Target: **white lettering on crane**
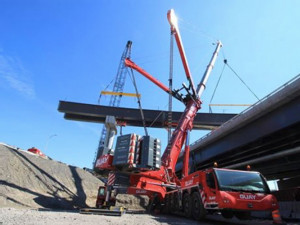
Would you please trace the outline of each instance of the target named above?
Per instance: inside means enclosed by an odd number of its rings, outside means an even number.
[[[193,184],[193,180],[190,180],[185,182],[185,186],[189,186],[189,185]]]
[[[101,158],[97,160],[96,167],[98,166],[102,166],[100,165],[105,164],[108,160],[108,156],[105,156],[101,157]]]
[[[215,200],[216,198],[216,196],[209,196],[209,200]]]
[[[256,195],[250,195],[240,194],[239,198],[240,196],[240,199],[251,200],[255,200],[256,199]]]
[[[136,194],[144,194],[148,192],[145,190],[136,190]]]

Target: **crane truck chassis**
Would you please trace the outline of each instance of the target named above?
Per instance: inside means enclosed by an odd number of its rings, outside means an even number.
[[[143,168],[135,161],[129,159],[137,159],[136,155],[141,153],[135,148],[139,144],[139,140],[149,136],[140,137],[129,150],[128,163],[124,168],[115,165],[113,160],[114,156],[113,152],[107,152],[99,157],[96,164],[96,168],[106,171],[111,171],[108,180],[116,173],[121,173],[128,177],[128,184],[121,186],[116,182],[108,182],[103,190],[106,190],[97,198],[106,199],[100,204],[97,203],[97,207],[104,207],[107,205],[114,205],[115,198],[110,196],[113,189],[116,193],[120,192],[135,195],[147,195],[150,199],[151,207],[166,213],[171,212],[180,212],[189,218],[193,218],[197,220],[201,220],[209,213],[220,212],[226,218],[231,218],[235,216],[240,219],[249,219],[252,211],[271,211],[274,223],[282,223],[278,208],[278,203],[275,197],[271,194],[265,179],[259,172],[234,170],[219,168],[211,168],[204,170],[194,172],[189,175],[189,140],[190,132],[193,127],[193,121],[197,112],[201,107],[201,102],[200,98],[205,88],[206,83],[212,70],[222,44],[218,40],[214,53],[201,80],[196,89],[189,68],[182,42],[175,14],[173,10],[169,10],[167,15],[171,28],[171,34],[174,35],[189,86],[183,84],[183,88],[179,90],[171,90],[140,67],[128,58],[125,59],[125,65],[130,68],[140,73],[164,91],[183,103],[186,107],[172,135],[168,145],[161,158],[161,166],[153,168]],[[177,161],[182,149],[183,149],[183,166],[181,180],[175,175],[175,168]],[[188,93],[185,95],[181,94],[180,90],[184,90]]]

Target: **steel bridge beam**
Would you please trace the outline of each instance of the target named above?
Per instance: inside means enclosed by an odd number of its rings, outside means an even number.
[[[81,121],[85,122],[89,122],[104,123],[107,115],[115,116],[118,123],[124,123],[129,126],[143,126],[140,113],[138,109],[129,108],[113,107],[97,105],[90,104],[74,103],[76,102],[59,101],[58,111],[64,113],[64,117],[65,119]],[[194,129],[201,130],[210,130],[214,129],[218,127],[222,124],[235,116],[237,114],[228,114],[206,113],[198,113],[194,121]],[[168,111],[152,110],[143,110],[147,127],[162,128],[167,128],[168,118]],[[172,126],[176,127],[182,113],[183,112],[172,112]]]

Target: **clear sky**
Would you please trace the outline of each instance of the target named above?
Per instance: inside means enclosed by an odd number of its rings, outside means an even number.
[[[224,46],[203,95],[203,105],[202,112],[208,112],[208,105],[217,81],[222,69],[224,56],[241,77],[251,88],[259,98],[262,98],[295,76],[300,72],[300,50],[299,46],[300,34],[300,0],[248,0],[206,1],[202,0],[176,1],[147,0],[143,1],[122,1],[100,0],[96,1],[22,0],[0,0],[0,7],[0,141],[25,149],[35,146],[54,159],[80,167],[91,167],[103,125],[91,123],[68,121],[63,118],[63,114],[57,111],[59,100],[73,101],[83,103],[97,104],[99,94],[115,76],[121,55],[128,39],[133,41],[132,60],[167,85],[169,70],[170,29],[166,15],[168,10],[173,8],[178,16],[181,33],[190,67],[195,83],[199,82],[215,47],[211,44],[220,38]],[[254,97],[233,73],[226,68],[212,103],[253,104],[258,100]],[[146,109],[157,109],[166,110],[168,97],[165,93],[141,76],[136,74],[138,88],[142,96],[142,106]],[[174,87],[180,88],[182,82],[186,82],[176,46],[174,46]],[[150,135],[161,138],[164,147],[166,144],[166,130],[150,129]],[[136,100],[131,98],[123,98],[120,106],[137,108]],[[244,108],[213,108],[213,112],[240,112]],[[143,134],[143,128],[126,127],[123,132]],[[132,83],[127,78],[124,92],[135,92]],[[182,111],[184,106],[174,100],[174,110]],[[193,132],[192,142],[207,132]],[[101,98],[101,104],[108,105],[109,97]]]

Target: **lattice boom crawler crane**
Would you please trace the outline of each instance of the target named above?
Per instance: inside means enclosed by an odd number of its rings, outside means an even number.
[[[211,72],[220,49],[222,46],[221,41],[217,43],[216,48],[201,81],[196,89],[191,75],[179,31],[175,14],[173,10],[169,10],[167,15],[171,27],[171,31],[175,38],[186,75],[189,82],[189,87],[183,84],[183,88],[188,92],[184,97],[178,90],[169,90],[169,88],[154,78],[128,58],[124,61],[126,66],[135,70],[147,78],[167,93],[172,93],[172,96],[183,103],[186,107],[170,140],[171,141],[160,159],[160,140],[147,136],[141,137],[135,134],[118,137],[114,156],[103,155],[98,164],[99,168],[111,170],[109,180],[113,175],[115,178],[115,183],[107,187],[105,202],[100,207],[107,205],[112,205],[110,194],[113,189],[116,191],[136,195],[148,195],[154,207],[165,212],[178,212],[198,220],[203,219],[207,213],[221,212],[224,217],[229,218],[233,217],[234,215],[240,219],[248,219],[252,211],[268,211],[272,212],[274,223],[280,221],[277,199],[271,194],[265,179],[259,172],[245,171],[214,168],[199,171],[189,174],[189,134],[193,127],[193,121],[196,114],[201,106],[201,102],[200,98],[205,88],[206,83]],[[175,173],[175,166],[181,151],[184,146],[184,158],[183,163],[182,178],[178,178]],[[122,177],[125,182],[121,183]]]

